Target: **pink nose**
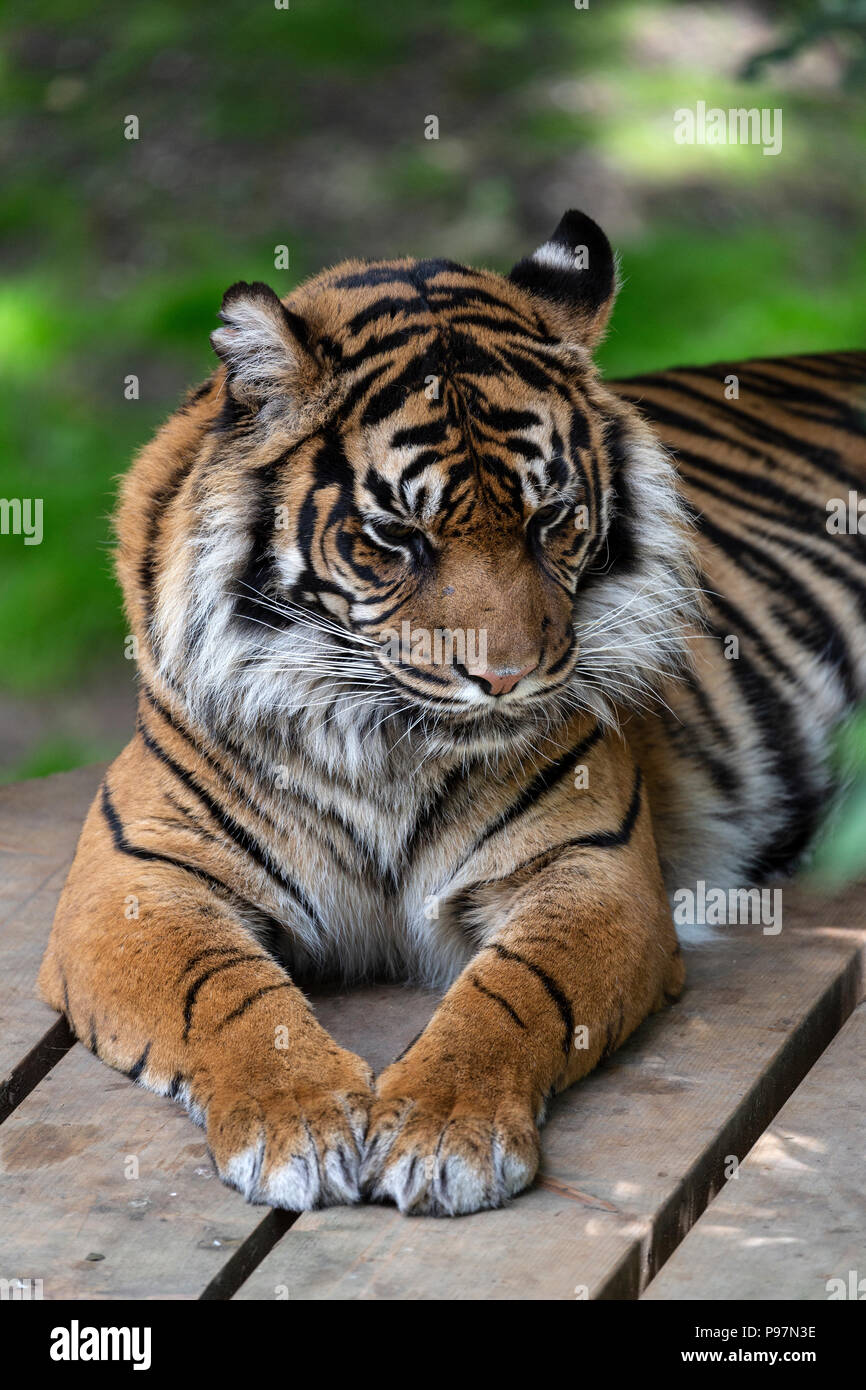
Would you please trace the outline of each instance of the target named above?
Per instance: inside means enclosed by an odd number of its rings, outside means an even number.
[[[511,692],[523,678],[536,669],[538,662],[536,661],[515,672],[504,670],[489,669],[472,673],[476,680],[485,684],[489,689],[489,693],[496,696]]]

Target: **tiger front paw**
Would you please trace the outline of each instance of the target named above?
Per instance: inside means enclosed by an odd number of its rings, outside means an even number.
[[[206,1109],[207,1139],[219,1173],[224,1182],[240,1191],[249,1201],[296,1211],[357,1202],[360,1198],[360,1168],[372,1098],[372,1072],[362,1060],[346,1054],[351,1059],[344,1085],[336,1087],[301,1082],[274,1089],[254,1090],[249,1083],[243,1087],[225,1081],[215,1085]]]
[[[538,1131],[529,1105],[515,1096],[487,1091],[451,1095],[409,1081],[391,1068],[380,1079],[377,1098],[371,1110],[361,1174],[362,1192],[371,1201],[395,1203],[404,1214],[452,1216],[499,1206],[531,1184],[538,1167],[540,1148]]]

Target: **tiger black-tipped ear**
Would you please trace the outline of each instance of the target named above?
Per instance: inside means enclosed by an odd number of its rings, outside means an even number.
[[[210,341],[215,351],[227,367],[229,387],[236,399],[250,406],[257,406],[277,396],[295,397],[302,378],[310,373],[314,366],[306,324],[299,316],[286,309],[274,291],[263,282],[238,282],[225,292],[219,314],[224,326],[213,331]]]
[[[615,256],[606,235],[590,217],[573,209],[564,215],[552,236],[529,257],[518,262],[509,274],[511,281],[540,301],[544,317],[563,339],[578,340],[591,348],[599,342],[605,331],[618,288]]]

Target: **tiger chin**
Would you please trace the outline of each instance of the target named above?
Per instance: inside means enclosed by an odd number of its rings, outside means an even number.
[[[772,631],[763,623],[760,564],[742,568],[723,540],[775,507],[766,566],[782,566],[793,514],[781,494],[827,483],[834,411],[849,409],[862,358],[757,365],[758,416],[724,414],[721,386],[672,372],[636,385],[603,383],[592,361],[616,297],[616,262],[605,235],[588,216],[570,211],[543,246],[504,276],[439,259],[343,263],[281,298],[260,282],[229,288],[211,341],[221,364],[140,453],[123,484],[117,519],[117,566],[138,654],[139,693],[136,735],[109,769],[85,823],[39,976],[40,991],[95,1054],[151,1090],[180,1100],[206,1132],[218,1173],[251,1200],[296,1210],[366,1200],[395,1202],[403,1212],[451,1215],[499,1206],[533,1182],[539,1163],[539,1128],[551,1097],[587,1073],[683,988],[684,972],[668,894],[695,879],[736,882],[793,861],[826,789],[822,737],[863,683],[862,554],[806,533],[796,510],[799,586],[775,595]],[[323,1029],[299,986],[331,977],[413,980],[442,990],[442,1001],[422,1035],[378,1077]],[[844,689],[814,643],[802,642],[779,608],[810,599],[839,631],[848,664]],[[813,402],[797,437],[817,441],[784,476],[786,399]],[[864,477],[862,438],[850,430],[845,476]],[[741,629],[746,661],[725,661],[721,637]],[[673,464],[683,418],[692,474]]]

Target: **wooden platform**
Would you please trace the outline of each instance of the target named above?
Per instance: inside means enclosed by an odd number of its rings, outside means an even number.
[[[454,1220],[401,1217],[393,1208],[357,1206],[297,1216],[249,1206],[217,1180],[202,1136],[177,1106],[144,1092],[91,1057],[32,991],[38,963],[85,810],[103,772],[95,767],[1,790],[0,799],[0,1279],[41,1279],[44,1298],[434,1299],[733,1298],[826,1299],[829,1281],[866,1273],[866,1109],[863,1096],[866,1008],[859,1007],[866,950],[866,889],[823,903],[786,889],[782,932],[768,937],[757,927],[727,928],[717,944],[688,953],[689,989],[679,1005],[648,1022],[614,1058],[557,1102],[545,1131],[543,1170],[534,1188],[505,1210]],[[433,996],[391,985],[317,998],[319,1015],[339,1040],[382,1067],[418,1032],[436,1004]]]

